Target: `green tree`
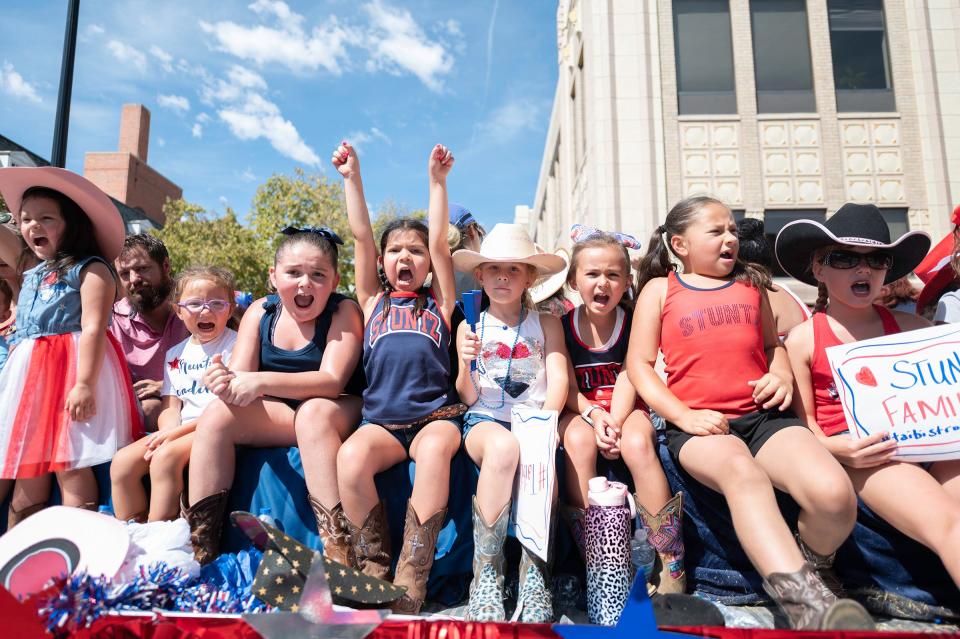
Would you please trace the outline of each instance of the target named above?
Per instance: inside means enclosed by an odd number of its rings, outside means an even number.
[[[177,272],[191,265],[205,264],[229,268],[234,274],[239,290],[252,291],[256,295],[263,295],[268,289],[267,265],[263,252],[252,230],[240,224],[235,213],[230,209],[222,216],[211,215],[201,207],[181,200],[167,202],[164,208],[166,223],[164,228],[153,233],[166,245],[171,257],[172,269]]]

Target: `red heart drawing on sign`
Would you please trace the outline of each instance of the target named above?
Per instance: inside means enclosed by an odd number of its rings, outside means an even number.
[[[855,378],[859,383],[873,387],[877,387],[877,382],[874,375],[870,369],[864,366],[856,374]]]

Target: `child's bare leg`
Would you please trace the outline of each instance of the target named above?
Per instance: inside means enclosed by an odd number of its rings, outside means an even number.
[[[296,442],[294,427],[294,411],[283,402],[272,400],[258,400],[243,408],[226,404],[218,399],[209,404],[201,416],[195,433],[190,459],[189,484],[189,504],[194,505],[204,498],[230,488],[234,477],[236,460],[235,445],[268,447],[291,446]]]
[[[774,434],[759,450],[756,460],[776,487],[790,494],[801,508],[798,525],[800,536],[806,545],[818,554],[827,556],[833,553],[851,533],[856,520],[856,497],[846,472],[808,429],[800,427],[788,427]]]
[[[316,398],[307,401],[299,407],[294,419],[297,442],[300,451],[308,492],[326,508],[331,510],[340,500],[337,481],[337,452],[360,420],[362,397],[344,396],[337,399]]]
[[[935,478],[954,499],[960,501],[960,460],[952,460],[948,461],[937,462],[931,465],[928,472]]]
[[[163,521],[176,519],[179,515],[179,496],[183,490],[183,472],[190,458],[191,448],[194,436],[192,432],[164,443],[155,451],[150,461],[149,471],[151,480],[151,494],[148,521]]]
[[[794,539],[779,510],[770,479],[753,457],[743,441],[731,435],[713,435],[691,438],[680,449],[679,462],[697,481],[723,494],[730,510],[736,535],[748,557],[763,577],[773,573],[791,573],[801,570],[804,560]]]
[[[936,478],[922,468],[913,464],[898,462],[892,462],[878,468],[862,469],[848,469],[855,489],[867,505],[878,515],[905,534],[930,548],[938,555],[956,584],[960,587],[960,502],[943,487]]]
[[[376,474],[391,467],[407,458],[406,452],[397,439],[384,428],[371,424],[367,424],[357,429],[341,446],[337,458],[337,478],[341,503],[345,514],[350,521],[361,526],[379,501],[374,478]]]
[[[435,421],[426,425],[415,437],[410,448],[410,457],[417,463],[411,503],[420,521],[425,522],[436,513],[447,506],[449,494],[449,484],[451,460],[459,449],[462,437],[460,431],[451,421]]]
[[[466,450],[471,458],[480,468],[476,497],[479,509],[486,523],[492,525],[511,499],[513,484],[519,458],[519,444],[511,432],[496,422],[481,422],[471,429],[465,441]]]
[[[639,410],[633,410],[622,425],[620,450],[622,456],[630,471],[640,505],[649,513],[656,514],[665,506],[672,496],[656,448],[656,432],[647,414]]]
[[[147,448],[148,437],[144,437],[118,451],[112,460],[110,469],[112,497],[115,515],[119,519],[124,521],[144,515],[148,509],[148,501],[146,491],[142,482],[143,477],[150,471],[150,465],[144,458]]]
[[[91,468],[82,468],[73,470],[56,472],[56,474],[60,487],[63,505],[81,508],[96,509],[99,498],[98,484]]]
[[[9,509],[10,513],[9,522],[15,523],[49,501],[51,489],[52,474],[46,474],[39,477],[15,479]]]
[[[560,418],[559,427],[565,453],[564,457],[566,469],[565,492],[570,505],[579,508],[587,508],[588,480],[596,475],[596,460],[598,452],[594,430],[578,415],[571,412],[564,412]]]

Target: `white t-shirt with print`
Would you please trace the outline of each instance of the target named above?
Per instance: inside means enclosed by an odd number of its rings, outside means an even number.
[[[224,364],[228,364],[237,336],[236,331],[227,328],[219,338],[203,344],[195,343],[191,336],[167,351],[164,362],[164,378],[162,395],[175,396],[181,400],[181,424],[197,419],[205,408],[215,397],[203,384],[203,375],[214,355],[221,355]]]

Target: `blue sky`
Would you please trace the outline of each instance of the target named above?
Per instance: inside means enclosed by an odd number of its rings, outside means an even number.
[[[514,205],[533,201],[557,75],[554,0],[358,0],[220,2],[211,0],[83,0],[81,7],[67,162],[68,168],[81,172],[84,152],[116,150],[121,104],[133,102],[145,103],[152,113],[149,163],[184,189],[184,198],[220,212],[228,205],[245,216],[256,187],[272,173],[291,173],[297,166],[338,178],[328,159],[341,138],[352,140],[359,149],[368,199],[373,209],[389,198],[408,208],[426,207],[426,157],[434,142],[451,146],[458,161],[449,182],[451,199],[471,207],[487,227],[498,221],[512,221]],[[0,13],[0,132],[46,158],[50,155],[59,79],[66,1],[36,0],[29,3],[4,3]]]

